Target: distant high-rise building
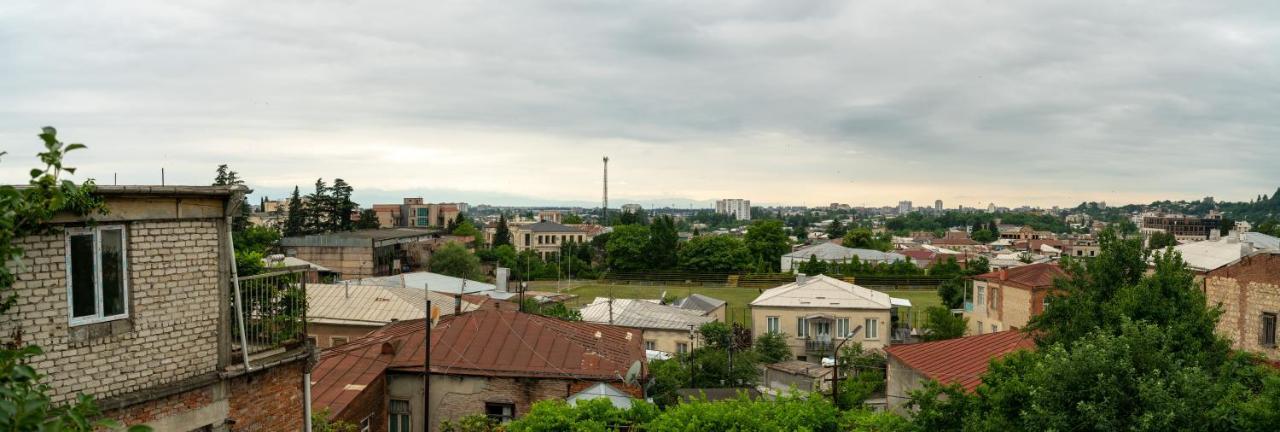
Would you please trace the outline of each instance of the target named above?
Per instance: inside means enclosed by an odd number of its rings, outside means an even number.
[[[898,214],[904,214],[912,212],[912,202],[908,200],[902,200],[904,201],[899,201],[898,206]]]
[[[935,200],[934,207],[935,211],[941,212],[943,209],[943,201],[939,199],[940,200]]]
[[[720,199],[715,202],[715,209],[716,213],[729,215],[733,216],[735,220],[751,220],[751,205],[749,200],[743,199]]]
[[[990,213],[995,213],[996,211],[996,206],[994,203],[990,203],[988,206],[987,212]]]
[[[642,206],[639,204],[625,204],[621,206],[621,211],[624,213],[638,213],[642,211]]]

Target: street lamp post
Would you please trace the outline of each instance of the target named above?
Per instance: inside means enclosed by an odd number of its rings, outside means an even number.
[[[832,401],[839,409],[839,404],[838,400],[839,396],[839,386],[840,356],[839,352],[843,345],[853,338],[862,328],[860,324],[847,334],[846,334],[844,339],[834,348],[833,357],[834,355],[832,385]]]

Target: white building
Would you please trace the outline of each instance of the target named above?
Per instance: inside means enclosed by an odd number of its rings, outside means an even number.
[[[899,201],[898,206],[898,214],[906,214],[911,212],[913,208],[911,201],[907,200],[902,200],[904,201]]]
[[[751,220],[751,205],[749,200],[741,199],[721,199],[716,201],[715,206],[716,213],[723,214],[732,215],[735,220]]]
[[[935,210],[939,212],[943,211],[944,207],[943,205],[943,201],[939,199],[940,200],[935,200],[934,207]]]

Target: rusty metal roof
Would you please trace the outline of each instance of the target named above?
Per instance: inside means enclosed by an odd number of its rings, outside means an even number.
[[[432,330],[431,372],[435,374],[619,381],[636,361],[643,364],[645,357],[641,334],[636,330],[604,325],[566,321],[508,310],[483,309],[459,315],[441,318]],[[393,323],[347,344],[324,351],[312,374],[314,400],[318,407],[327,407],[337,415],[367,386],[388,370],[422,373],[424,357],[424,322],[420,319]]]
[[[889,346],[886,350],[890,358],[895,358],[924,376],[944,384],[957,383],[969,391],[973,391],[981,381],[981,375],[986,372],[990,361],[1021,349],[1035,349],[1034,340],[1024,332],[1013,330],[946,340],[914,344]]]
[[[1054,277],[1065,277],[1066,273],[1055,263],[1037,263],[993,271],[975,276],[973,278],[999,282],[1003,284],[1010,282],[1027,287],[1035,288],[1052,286]],[[1003,277],[1001,272],[1007,272]]]

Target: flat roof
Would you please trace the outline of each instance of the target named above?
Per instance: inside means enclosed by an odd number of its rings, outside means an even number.
[[[409,240],[420,237],[427,237],[439,232],[434,230],[403,228],[389,228],[385,229],[370,229],[309,235],[297,237],[286,237],[281,240],[281,246],[365,246],[375,242],[386,242],[390,240]]]

